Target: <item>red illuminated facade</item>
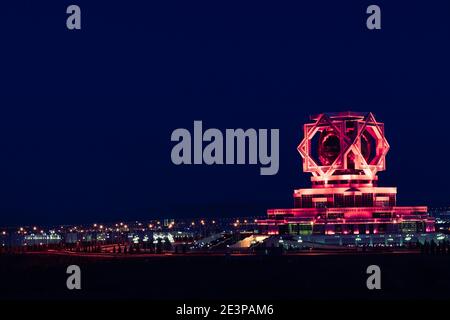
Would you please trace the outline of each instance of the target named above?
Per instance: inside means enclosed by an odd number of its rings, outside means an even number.
[[[434,232],[434,219],[428,216],[426,206],[400,207],[396,205],[396,187],[379,187],[377,173],[386,169],[386,155],[390,147],[384,133],[384,124],[377,121],[372,113],[340,112],[342,113],[325,113],[310,117],[312,122],[304,125],[304,138],[297,148],[303,159],[303,171],[311,173],[312,188],[294,190],[294,208],[284,209],[269,209],[267,219],[258,222],[264,233],[271,234],[318,235],[343,235],[409,233],[423,233]]]

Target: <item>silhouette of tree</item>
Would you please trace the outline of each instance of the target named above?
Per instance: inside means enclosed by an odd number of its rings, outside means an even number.
[[[162,252],[163,247],[162,246],[162,242],[161,238],[158,238],[156,246],[156,252],[157,254],[161,254]]]
[[[430,248],[430,250],[431,254],[435,254],[436,252],[436,248],[437,246],[435,241],[434,240],[433,238],[431,241]]]
[[[172,245],[168,238],[166,237],[164,240],[163,250],[166,251],[171,251],[172,249]]]
[[[424,243],[424,252],[425,254],[429,254],[430,252],[430,246],[427,240],[425,240]]]

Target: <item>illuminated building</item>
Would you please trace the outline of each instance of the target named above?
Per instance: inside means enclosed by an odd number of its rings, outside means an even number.
[[[303,159],[303,171],[311,173],[312,188],[294,190],[294,208],[284,209],[268,209],[268,219],[258,221],[260,228],[267,234],[315,235],[368,235],[434,233],[434,219],[427,215],[427,206],[401,207],[396,205],[396,195],[397,191],[395,187],[379,187],[377,173],[386,169],[385,158],[389,148],[384,132],[384,124],[376,121],[372,113],[341,112],[343,113],[325,113],[310,117],[312,122],[304,125],[304,138],[297,148]]]
[[[48,234],[46,233],[36,234],[32,234],[24,236],[24,244],[27,245],[41,245],[46,244],[44,245],[55,244],[59,244],[62,240],[60,235],[52,231]]]

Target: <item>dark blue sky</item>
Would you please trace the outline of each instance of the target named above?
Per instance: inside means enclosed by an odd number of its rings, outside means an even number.
[[[399,204],[449,205],[450,172],[447,168],[450,157],[449,127],[450,113],[449,70],[450,2],[441,1],[178,1],[2,1],[0,8],[1,61],[0,76],[0,225],[107,221],[158,216],[211,216],[262,215],[268,207],[292,206],[292,189],[309,185],[309,175],[301,173],[301,160],[295,148],[302,137],[301,129],[309,114],[342,110],[371,111],[384,123],[391,150],[387,158],[388,171],[380,173],[380,186],[399,186]],[[202,120],[205,127],[226,128],[280,128],[280,170],[277,176],[259,176],[259,166],[175,166],[170,162],[171,132],[178,127],[192,128],[193,120]],[[66,7],[73,3],[82,6],[82,31],[66,30]],[[367,5],[379,4],[382,11],[382,31],[368,31],[365,26]]]

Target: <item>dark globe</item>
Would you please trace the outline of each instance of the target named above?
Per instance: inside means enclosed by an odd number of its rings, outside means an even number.
[[[318,148],[319,159],[322,165],[331,165],[338,156],[341,150],[339,137],[331,130],[322,131],[319,139]]]

